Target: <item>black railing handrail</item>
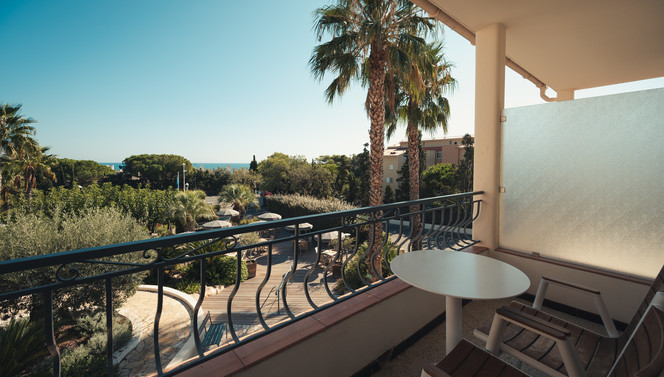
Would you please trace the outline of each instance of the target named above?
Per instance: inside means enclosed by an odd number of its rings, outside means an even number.
[[[107,373],[113,375],[113,341],[112,337],[113,297],[113,278],[149,271],[157,278],[158,294],[153,333],[155,362],[157,375],[173,375],[254,339],[258,338],[393,279],[389,272],[379,272],[381,263],[389,263],[388,252],[393,255],[418,249],[463,249],[480,242],[469,236],[468,230],[480,213],[481,200],[473,197],[484,193],[477,191],[340,211],[182,234],[146,240],[81,249],[11,260],[0,261],[0,280],[13,273],[50,267],[49,278],[28,287],[11,286],[9,291],[0,291],[0,301],[21,299],[33,294],[43,299],[47,348],[53,360],[54,375],[59,376],[61,358],[55,335],[53,295],[64,288],[100,282],[105,285],[105,308],[107,319]],[[163,307],[165,274],[169,266],[190,263],[198,268],[200,289],[190,322],[198,358],[165,372],[162,368],[159,334],[159,324]],[[205,299],[207,265],[218,255],[230,255],[236,259],[235,283],[226,303],[227,328],[234,342],[205,355],[198,331],[198,313]],[[255,291],[255,313],[241,312],[256,317],[261,330],[239,337],[234,326],[233,301],[241,285],[242,259],[248,257],[245,251],[259,247],[267,249],[265,271],[262,281]],[[262,290],[273,274],[272,267],[282,266],[284,260],[276,261],[276,256],[292,261],[276,289],[278,314],[285,317],[276,321],[267,317],[260,300]],[[336,240],[341,242],[344,233],[350,233],[349,244],[336,243],[334,259],[322,262],[324,233],[337,232]],[[261,231],[275,232],[273,238],[245,245],[242,234]],[[299,240],[317,241],[320,246],[307,260],[300,250]],[[291,301],[288,291],[305,295],[308,307]],[[302,233],[298,223],[311,222],[322,228]],[[78,268],[87,265],[101,265],[112,267],[101,272]],[[300,273],[299,281],[290,288],[286,281]],[[315,280],[318,287],[315,301],[309,286]],[[371,274],[371,281],[361,273],[361,265]],[[349,274],[355,274],[362,282],[347,280]],[[359,258],[359,245],[365,246],[363,258]],[[295,225],[292,234],[283,231],[290,225]],[[341,283],[341,287],[330,288],[330,284]],[[354,270],[348,263],[356,259]],[[279,304],[283,304],[284,314],[280,313]],[[332,267],[336,267],[339,276],[335,276]],[[274,286],[267,294],[273,294]]]
[[[224,238],[238,234],[284,227],[290,225],[313,221],[342,217],[348,217],[369,212],[377,212],[443,200],[451,200],[468,196],[481,195],[483,191],[464,193],[393,203],[372,207],[364,207],[355,209],[289,218],[262,223],[241,225],[234,227],[179,234],[170,236],[102,246],[59,252],[16,259],[0,261],[0,275],[7,273],[27,270],[37,268],[71,263],[93,259],[97,259],[132,252],[168,247],[173,245],[217,238]],[[327,232],[333,228],[309,233],[309,235]],[[285,238],[278,241],[283,242]]]

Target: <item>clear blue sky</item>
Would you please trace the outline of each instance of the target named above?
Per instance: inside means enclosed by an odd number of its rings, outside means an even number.
[[[318,43],[312,30],[314,9],[329,3],[322,0],[259,1],[249,2],[217,0],[122,0],[106,1],[72,0],[1,0],[0,5],[0,31],[4,44],[0,66],[4,75],[0,89],[0,103],[23,104],[23,114],[37,120],[37,140],[60,157],[116,163],[131,155],[145,153],[179,154],[193,162],[249,162],[254,154],[259,161],[276,151],[310,158],[325,154],[357,154],[368,140],[369,123],[364,111],[365,90],[358,85],[331,106],[324,101],[323,92],[331,79],[329,75],[320,84],[311,77],[308,62],[313,48]],[[448,136],[462,135],[473,130],[474,47],[453,32],[446,30],[445,42],[448,59],[455,64],[453,75],[458,81],[458,88],[450,97],[452,114]],[[536,87],[507,68],[506,107],[543,103]],[[577,92],[577,98],[596,95],[664,86],[664,78],[628,85]],[[393,144],[404,137],[400,131],[387,144]]]

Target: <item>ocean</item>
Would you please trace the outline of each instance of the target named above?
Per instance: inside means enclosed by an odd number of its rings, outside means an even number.
[[[204,169],[227,168],[232,171],[238,169],[249,169],[250,163],[192,163],[193,168]],[[110,166],[115,170],[119,170],[119,167],[123,164],[120,162],[99,162],[100,164]]]

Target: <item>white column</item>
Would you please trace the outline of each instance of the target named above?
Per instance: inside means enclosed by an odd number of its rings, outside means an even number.
[[[501,134],[500,116],[504,106],[506,30],[502,24],[491,24],[477,31],[476,36],[476,75],[475,98],[474,191],[483,191],[481,212],[473,227],[473,238],[492,250],[498,247],[499,202],[500,168]]]

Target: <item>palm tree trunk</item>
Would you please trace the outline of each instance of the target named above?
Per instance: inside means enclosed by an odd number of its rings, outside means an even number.
[[[369,206],[377,206],[382,204],[383,167],[384,143],[384,125],[385,119],[384,88],[386,57],[386,53],[378,43],[373,43],[369,57],[370,73],[369,79],[370,83],[367,96],[368,110],[371,124],[370,129],[370,173]],[[382,277],[382,258],[381,253],[382,223],[378,222],[370,239],[374,241],[371,250],[367,254],[367,263],[374,266],[373,270],[369,269],[372,275],[372,280],[377,281]],[[381,214],[377,213],[375,217],[379,218]]]
[[[418,143],[419,140],[417,124],[411,119],[414,117],[409,117],[407,129],[408,137],[408,151],[409,173],[409,197],[411,201],[419,199],[420,183],[420,163]],[[411,250],[417,250],[421,249],[421,239],[422,227],[420,215],[412,214],[411,245]],[[419,205],[413,205],[409,208],[411,213],[415,213],[419,211]],[[417,107],[412,99],[409,103],[409,110]]]

